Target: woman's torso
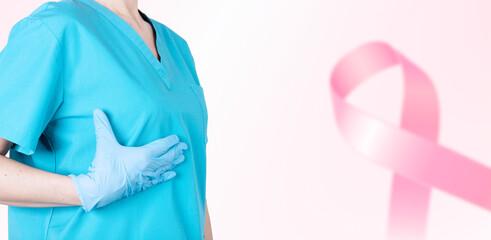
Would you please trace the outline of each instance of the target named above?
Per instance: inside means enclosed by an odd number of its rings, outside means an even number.
[[[63,49],[64,98],[62,104],[44,131],[34,155],[28,156],[11,151],[11,158],[44,170],[64,175],[86,173],[93,159],[96,146],[92,112],[96,108],[100,108],[107,114],[117,139],[124,146],[140,146],[156,139],[175,134],[190,147],[185,153],[186,160],[175,168],[177,175],[173,180],[160,184],[128,198],[120,200],[102,208],[85,213],[81,207],[35,208],[9,207],[9,234],[12,239],[95,239],[202,239],[204,222],[206,167],[206,144],[207,112],[202,88],[197,77],[187,43],[177,34],[162,24],[150,19],[157,33],[157,48],[161,58],[159,62],[138,34],[118,16],[92,0],[63,0],[43,4],[31,14],[42,18],[58,38]]]

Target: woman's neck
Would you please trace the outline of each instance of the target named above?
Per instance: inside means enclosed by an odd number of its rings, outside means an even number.
[[[143,20],[138,11],[138,0],[94,0],[112,11],[124,19],[130,20],[137,23],[142,21]]]

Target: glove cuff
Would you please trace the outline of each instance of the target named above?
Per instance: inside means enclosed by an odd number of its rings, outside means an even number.
[[[75,187],[79,198],[82,204],[82,208],[83,208],[85,212],[88,212],[94,208],[94,207],[97,203],[96,198],[93,197],[88,199],[84,196],[86,192],[87,193],[93,192],[92,187],[90,187],[93,182],[91,178],[88,176],[84,174],[77,175],[71,174],[67,175],[71,178],[73,183]],[[88,200],[91,199],[92,201]]]

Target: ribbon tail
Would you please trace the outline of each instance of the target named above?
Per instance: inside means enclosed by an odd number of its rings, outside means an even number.
[[[425,239],[428,213],[431,194],[431,189],[399,174],[394,174],[392,184],[391,196],[389,213],[387,235],[387,240],[421,240]]]

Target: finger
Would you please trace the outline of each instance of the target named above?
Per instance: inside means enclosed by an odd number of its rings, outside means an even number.
[[[188,149],[188,148],[187,144],[183,142],[180,142],[174,146],[166,152],[160,156],[155,158],[156,161],[161,162],[165,162],[172,161],[182,155],[183,155],[183,151]]]
[[[172,169],[184,161],[185,157],[183,154],[176,159],[167,164],[165,164],[157,170],[158,174],[157,172],[156,176],[159,176],[163,173],[161,172],[167,171]]]
[[[145,190],[151,187],[152,185],[152,184],[151,180],[148,180],[144,182],[142,186],[142,190]]]
[[[154,185],[164,182],[165,182],[171,179],[176,176],[176,173],[173,171],[165,171],[157,178],[150,180],[151,184]]]
[[[151,179],[151,180],[160,178],[161,175],[166,171],[172,167],[172,163],[169,162],[169,163],[163,165],[151,172],[147,174],[145,174],[147,177]]]
[[[176,173],[173,171],[168,171],[164,173],[161,178],[159,182],[159,183],[168,181],[176,176]]]
[[[108,143],[118,143],[114,135],[114,133],[111,126],[109,121],[105,113],[100,109],[95,109],[93,112],[93,117],[95,128],[96,140],[97,142],[101,142],[105,141]]]
[[[177,135],[173,134],[166,137],[155,140],[149,143],[144,146],[146,148],[150,151],[151,156],[158,156],[163,154],[169,150],[169,149],[179,142],[179,138]]]
[[[172,162],[172,168],[181,163],[184,161],[185,157],[186,156],[182,155],[180,156],[176,159],[173,161]]]

